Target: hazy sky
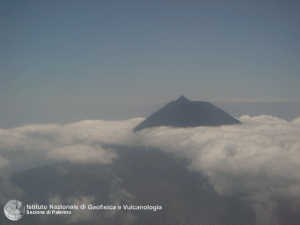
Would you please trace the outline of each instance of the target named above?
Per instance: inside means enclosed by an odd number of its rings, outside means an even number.
[[[176,99],[182,94],[191,100],[299,100],[300,92],[300,41],[300,1],[124,1],[67,1],[0,1],[0,110],[9,115],[16,113],[16,109],[24,110],[21,105],[27,104],[62,104],[100,102],[167,102]]]

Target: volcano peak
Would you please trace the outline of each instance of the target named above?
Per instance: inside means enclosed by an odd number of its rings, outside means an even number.
[[[218,126],[232,124],[240,124],[241,122],[231,116],[227,113],[221,109],[208,102],[200,101],[190,101],[182,95],[176,101],[172,101],[156,112],[151,115],[132,130],[135,132],[146,128],[162,126],[181,127],[186,127],[209,126]]]
[[[181,95],[176,101],[177,102],[190,102],[185,96]]]

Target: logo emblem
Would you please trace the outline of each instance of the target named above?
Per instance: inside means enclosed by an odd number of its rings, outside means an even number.
[[[20,219],[24,216],[25,212],[25,207],[23,203],[21,201],[17,200],[10,200],[4,207],[4,213],[7,218],[13,221],[16,221]]]

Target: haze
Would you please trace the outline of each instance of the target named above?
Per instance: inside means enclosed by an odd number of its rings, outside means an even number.
[[[28,204],[155,205],[161,205],[163,209],[155,212],[132,210],[100,211],[78,210],[69,215],[25,215],[18,223],[27,225],[52,224],[91,225],[95,224],[136,225],[156,224],[171,225],[285,225],[299,224],[300,216],[300,73],[300,45],[300,1],[91,1],[23,1],[13,0],[0,2],[0,209],[11,199],[16,199]],[[192,101],[207,101],[225,111],[242,123],[207,127],[204,118],[192,118],[203,122],[198,126],[172,126],[180,123],[173,115],[171,124],[163,120],[157,125],[133,132],[134,128],[153,113],[182,95]],[[190,112],[186,108],[184,121],[191,121],[189,116],[202,116],[199,112]],[[0,224],[12,225],[1,210]],[[169,118],[167,114],[180,115],[171,109],[162,118]],[[216,121],[213,113],[208,115],[209,120]]]

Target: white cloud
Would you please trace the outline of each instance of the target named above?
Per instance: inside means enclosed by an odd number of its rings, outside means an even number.
[[[62,125],[54,124],[37,124],[27,125],[10,129],[0,129],[0,181],[2,180],[0,196],[0,201],[3,203],[12,198],[16,198],[16,193],[20,196],[20,190],[13,188],[7,177],[11,174],[17,172],[27,169],[32,168],[46,164],[50,164],[65,161],[80,163],[99,163],[108,164],[118,157],[112,148],[106,148],[101,145],[114,144],[129,144],[134,140],[131,130],[144,119],[138,118],[124,121],[115,121],[87,120],[71,124]]]
[[[255,209],[258,220],[256,224],[276,224],[276,218],[273,213],[278,199],[291,199],[300,202],[300,117],[290,122],[275,117],[262,115],[257,117],[243,116],[238,119],[244,124],[214,127],[179,128],[163,127],[152,128],[133,133],[132,129],[144,119],[139,118],[123,121],[112,121],[88,120],[66,125],[47,124],[43,125],[28,125],[6,130],[0,129],[0,166],[23,169],[27,167],[34,167],[40,159],[39,163],[66,160],[73,162],[90,163],[88,162],[111,163],[118,157],[112,149],[104,147],[108,145],[149,146],[186,158],[190,159],[190,169],[200,172],[208,177],[215,190],[221,195],[231,195],[237,193],[243,193],[247,202]]]
[[[270,221],[274,221],[272,210],[275,206],[275,202],[271,199],[280,199],[293,198],[300,202],[300,127],[299,118],[291,122],[269,116],[260,116],[256,117],[244,116],[239,119],[244,124],[216,127],[202,127],[183,129],[177,129],[166,127],[152,128],[140,132],[141,137],[146,146],[148,145],[189,158],[191,161],[190,168],[201,172],[209,177],[209,181],[220,195],[230,195],[236,193],[243,193],[247,196],[246,200],[259,212],[259,208],[263,205],[268,206],[266,212],[258,215],[258,224],[270,224]]]
[[[135,126],[143,120],[143,118],[137,118],[124,121],[116,121],[86,120],[72,124],[60,125],[55,124],[27,125],[5,130],[0,128],[0,153],[2,157],[0,157],[0,166],[9,165],[12,172],[14,172],[25,169],[29,167],[33,167],[47,163],[51,163],[64,160],[86,163],[91,162],[105,163],[110,163],[118,157],[111,148],[107,149],[103,148],[103,145],[132,145],[134,142],[134,137],[132,130]]]
[[[65,146],[65,147],[50,149],[52,150],[48,151],[46,156],[57,160],[65,160],[78,163],[105,163],[103,164],[111,163],[113,159],[114,159],[118,158],[117,154],[112,150],[114,149],[104,149],[100,146],[96,146],[96,147],[86,145],[78,144],[77,145]]]
[[[112,121],[90,120],[86,120],[72,124],[69,124],[62,127],[61,136],[60,142],[67,144],[81,143],[90,144],[88,145],[97,144],[116,144],[127,145],[132,144],[133,138],[132,129],[145,118],[134,118],[136,119],[131,119],[123,121]]]

